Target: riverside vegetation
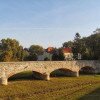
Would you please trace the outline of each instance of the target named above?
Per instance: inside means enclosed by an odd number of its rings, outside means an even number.
[[[64,56],[62,52],[62,48],[69,47],[67,48],[72,48],[73,55],[74,59],[77,59],[78,58],[77,55],[79,52],[82,56],[82,60],[99,60],[100,58],[100,29],[98,33],[98,31],[87,37],[81,37],[79,33],[76,33],[75,38],[74,36],[74,40],[65,42],[63,44],[60,48],[53,48],[55,49],[53,53],[52,60],[64,60]],[[29,48],[23,48],[17,40],[8,38],[6,39],[2,39],[0,43],[0,60],[1,62],[6,61],[4,62],[17,61],[36,61],[38,56],[39,55],[43,54],[44,48],[41,46],[32,44]]]

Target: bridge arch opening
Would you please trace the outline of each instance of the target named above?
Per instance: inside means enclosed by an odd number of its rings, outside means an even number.
[[[22,71],[17,73],[16,73],[8,76],[8,81],[23,80],[29,80],[33,79],[33,72],[31,71]]]
[[[57,69],[51,72],[50,75],[52,77],[57,77],[70,76],[68,77],[73,76],[78,76],[76,74],[78,73],[73,71],[72,71],[69,69],[64,68],[61,68]]]
[[[79,71],[79,74],[82,75],[91,75],[95,74],[95,69],[94,68],[89,66],[84,66],[86,67],[82,67]]]
[[[41,80],[45,78],[45,74],[43,74],[37,71],[23,71],[16,73],[8,76],[8,81],[21,80],[36,80],[36,79],[40,80],[41,78]]]

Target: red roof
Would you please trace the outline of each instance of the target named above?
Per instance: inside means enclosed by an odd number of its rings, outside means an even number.
[[[72,49],[70,48],[63,48],[62,52],[63,50],[63,53],[72,53]]]
[[[47,50],[48,53],[52,53],[54,50],[54,48],[52,47],[48,47]]]

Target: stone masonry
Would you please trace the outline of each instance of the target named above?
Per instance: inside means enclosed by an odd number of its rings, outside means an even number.
[[[75,61],[35,61],[19,62],[0,62],[0,83],[4,85],[7,85],[8,83],[8,78],[15,74],[25,71],[32,71],[40,73],[42,77],[42,79],[46,80],[50,80],[50,73],[54,71],[54,70],[61,69],[67,69],[71,71],[72,76],[74,76],[78,77],[79,75],[79,70],[84,67],[88,66],[93,68],[95,71],[95,73],[100,73],[100,61],[94,60],[79,60]]]

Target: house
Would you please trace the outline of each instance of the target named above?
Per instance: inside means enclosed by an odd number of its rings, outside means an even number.
[[[38,56],[38,61],[50,60],[51,61],[52,60],[52,56],[54,51],[54,48],[52,47],[48,47],[48,48],[44,50],[43,54]]]
[[[38,61],[44,61],[44,56],[42,55],[38,55],[37,58]]]
[[[73,60],[73,56],[72,49],[70,48],[63,48],[62,51],[64,55],[66,61],[67,60]]]

